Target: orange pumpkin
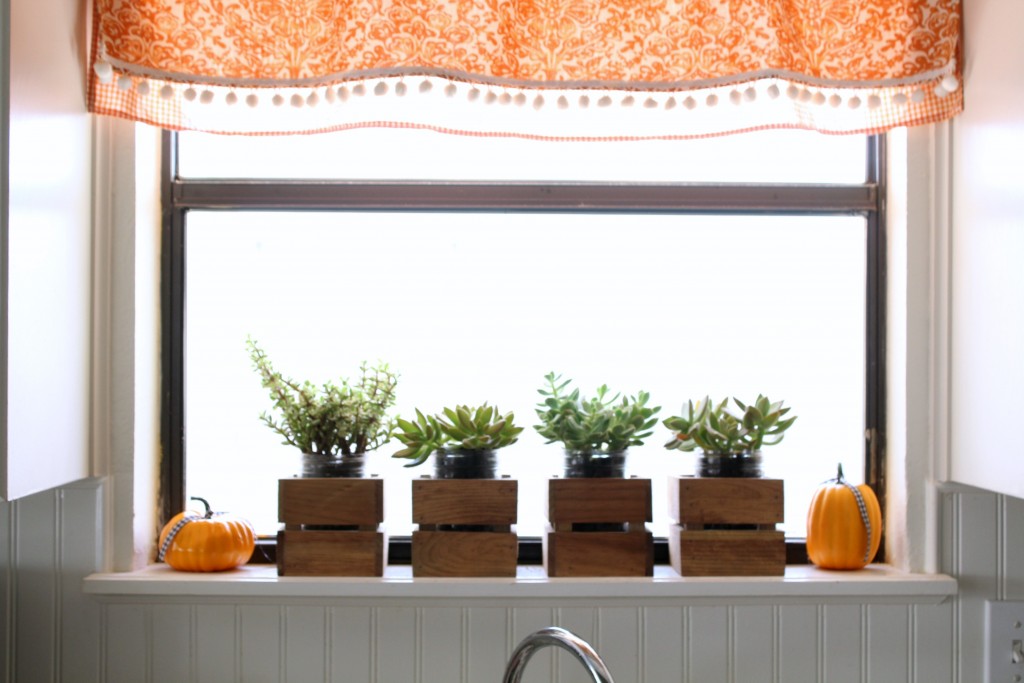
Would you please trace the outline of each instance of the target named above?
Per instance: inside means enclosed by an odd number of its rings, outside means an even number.
[[[214,514],[206,500],[199,498],[191,498],[201,502],[205,508],[204,514],[189,510],[177,514],[164,526],[159,538],[159,558],[173,568],[181,571],[208,572],[221,571],[237,567],[247,562],[255,547],[255,535],[252,527],[248,521],[222,513]]]
[[[817,566],[827,569],[853,570],[863,568],[873,560],[880,545],[882,526],[881,511],[877,498],[871,488],[864,484],[855,486],[844,480],[841,464],[836,478],[824,482],[815,493],[809,509],[807,521],[807,551],[809,559]]]

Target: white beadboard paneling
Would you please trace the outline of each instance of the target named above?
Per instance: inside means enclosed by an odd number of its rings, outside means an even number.
[[[509,640],[509,610],[505,608],[478,607],[468,610],[467,617],[469,655],[468,660],[468,683],[478,681],[499,680],[506,664],[510,653],[508,644]]]
[[[13,623],[15,618],[14,610],[16,602],[14,598],[16,590],[16,559],[14,555],[12,542],[14,537],[12,530],[15,516],[15,504],[0,501],[0,606],[3,616],[0,620],[0,680],[7,682],[14,680],[12,669],[16,652],[13,639],[14,634]]]
[[[284,608],[276,605],[242,605],[239,614],[240,679],[246,683],[284,683],[282,648],[282,626],[284,619]],[[364,626],[364,633],[368,631],[368,619]]]
[[[16,646],[26,654],[15,661],[15,680],[21,683],[49,682],[56,679],[59,645],[59,593],[60,585],[57,567],[58,531],[58,498],[54,490],[28,496],[17,502],[16,553],[18,565],[18,602],[14,623]]]
[[[420,673],[419,680],[423,683],[443,682],[458,683],[463,680],[467,653],[467,649],[472,652],[471,643],[467,644],[464,640],[471,640],[468,629],[469,610],[442,607],[420,610],[418,614],[420,635],[419,668]]]
[[[557,616],[558,621],[557,625],[567,629],[592,644],[597,643],[599,638],[599,611],[595,608],[572,607],[559,609]],[[556,664],[556,675],[555,682],[560,683],[592,683],[591,679],[586,674],[584,669],[570,653],[558,647],[555,654]]]
[[[375,615],[372,608],[358,607],[333,608],[331,617],[332,631],[331,680],[337,683],[346,683],[350,681],[374,681],[375,650],[376,642],[373,636]]]
[[[828,683],[861,683],[864,669],[862,630],[863,626],[862,613],[865,608],[859,605],[827,605],[823,607],[824,629],[823,649],[824,655],[824,680]]]
[[[192,639],[191,650],[194,654],[194,670],[196,683],[229,683],[238,681],[236,659],[238,649],[236,625],[236,607],[231,605],[213,604],[195,605],[191,615],[191,631]]]
[[[956,551],[954,562],[958,576],[960,589],[958,600],[958,636],[956,646],[959,659],[959,682],[966,683],[979,680],[984,664],[985,600],[996,599],[998,593],[1000,558],[1000,524],[997,495],[972,491],[954,493],[957,519],[955,527],[957,535],[954,540]]]
[[[94,599],[81,593],[81,583],[84,577],[103,568],[102,510],[103,498],[101,484],[94,480],[66,487],[57,492],[61,496],[59,538],[59,572],[61,603],[60,615],[60,681],[87,683],[99,681],[99,605]]]
[[[940,605],[914,605],[913,631],[914,635],[913,649],[909,654],[914,674],[907,679],[912,683],[953,683],[954,661],[957,650],[954,644],[954,636],[953,615],[955,600],[950,600]]]
[[[889,605],[868,605],[867,610],[867,657],[868,673],[867,680],[871,683],[885,683],[889,681],[906,681],[910,680],[909,661],[912,651],[910,637],[912,607]]]
[[[695,606],[687,608],[689,615],[686,626],[687,638],[686,656],[684,660],[687,676],[683,680],[689,683],[701,683],[705,681],[718,681],[732,683],[730,664],[730,626],[729,621],[730,611],[728,607]]]
[[[733,608],[730,619],[731,633],[730,639],[733,680],[745,683],[771,683],[774,679],[776,659],[774,628],[775,616],[772,606],[738,606]]]
[[[820,608],[809,605],[796,606],[784,605],[778,607],[777,625],[779,681],[818,681],[822,645],[818,614]]]
[[[1000,541],[1003,552],[1003,584],[1002,591],[1004,600],[1024,600],[1024,499],[1002,496],[1004,506],[1003,537]]]
[[[104,647],[102,663],[103,675],[102,680],[106,683],[150,683],[148,655],[152,644],[152,636],[149,630],[150,619],[149,612],[152,607],[141,605],[115,605],[105,607],[105,619]]]
[[[644,681],[661,682],[681,681],[683,676],[683,648],[684,638],[683,623],[685,616],[685,609],[678,607],[648,607],[643,609],[643,643],[644,647],[643,658]]]
[[[642,667],[644,660],[642,656],[645,632],[643,628],[642,609],[633,607],[599,608],[599,639],[592,643],[606,664],[616,683],[642,683],[643,679]]]
[[[323,607],[302,605],[285,607],[285,680],[291,683],[309,683],[325,681],[330,667],[327,659],[330,651],[325,644],[334,640],[328,630],[333,630],[333,621],[328,622],[329,610]]]
[[[192,609],[185,605],[154,605],[147,611],[147,631],[150,635],[148,645],[148,682],[153,683],[183,683],[191,680],[193,663],[191,629]]]
[[[375,632],[376,676],[373,683],[400,683],[416,681],[417,649],[420,645],[417,641],[417,608],[382,607],[375,610]]]
[[[530,634],[545,627],[557,624],[557,610],[553,608],[531,607],[516,608],[513,612],[513,623],[512,636],[513,648]],[[555,680],[556,673],[555,654],[552,649],[548,648],[533,655],[522,679],[523,683],[550,683]]]

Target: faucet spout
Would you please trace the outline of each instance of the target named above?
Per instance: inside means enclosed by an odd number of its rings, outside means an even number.
[[[547,627],[528,636],[519,644],[509,660],[502,683],[520,683],[526,664],[537,651],[547,646],[557,646],[570,651],[585,668],[595,683],[614,683],[612,677],[601,659],[590,645],[576,635],[565,629],[557,627]]]

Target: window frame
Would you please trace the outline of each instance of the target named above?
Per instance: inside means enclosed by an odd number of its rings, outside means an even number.
[[[162,385],[160,490],[158,508],[162,524],[184,508],[185,457],[184,386],[186,213],[190,210],[415,211],[460,211],[642,213],[761,215],[856,215],[866,218],[865,433],[864,448],[865,482],[875,490],[884,513],[886,504],[885,455],[886,218],[885,136],[867,136],[865,182],[859,185],[716,183],[458,181],[371,181],[182,179],[177,172],[177,133],[163,130],[161,145],[162,244],[161,249],[161,345]],[[519,564],[542,564],[542,551],[540,538],[519,538]],[[409,536],[389,538],[389,564],[409,564],[411,556]],[[806,545],[803,538],[786,538],[787,564],[807,564]],[[276,539],[259,540],[252,562],[275,562]],[[668,564],[667,540],[655,539],[655,563]],[[884,561],[884,542],[876,561]]]

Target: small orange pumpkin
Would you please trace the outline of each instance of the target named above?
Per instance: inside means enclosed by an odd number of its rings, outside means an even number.
[[[873,560],[880,545],[882,526],[881,510],[877,498],[871,488],[865,484],[854,486],[844,479],[841,464],[836,478],[823,483],[814,494],[807,517],[807,551],[809,559],[817,566],[827,569],[854,570],[863,568]]]
[[[163,527],[159,539],[159,559],[179,571],[208,572],[221,571],[234,568],[246,563],[252,554],[255,544],[255,535],[252,527],[248,521],[222,513],[214,514],[207,500],[193,497],[204,505],[205,513],[199,513],[189,510],[177,514]]]

